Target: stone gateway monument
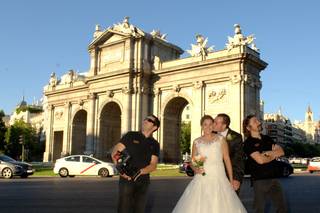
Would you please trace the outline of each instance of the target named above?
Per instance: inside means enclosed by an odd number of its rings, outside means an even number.
[[[201,135],[200,119],[204,114],[215,115],[222,112],[229,114],[232,120],[231,127],[237,131],[241,131],[241,123],[243,118],[250,113],[260,114],[260,90],[262,85],[260,79],[260,73],[268,64],[261,60],[252,35],[246,37],[242,34],[240,25],[234,25],[235,35],[229,38],[225,49],[217,51],[208,46],[208,39],[197,33],[194,43],[188,51],[191,57],[179,58],[184,51],[179,47],[167,41],[166,36],[159,31],[154,31],[147,33],[130,23],[129,18],[125,16],[124,21],[102,31],[98,24],[94,33],[93,40],[88,47],[90,58],[90,69],[83,74],[70,70],[59,79],[53,72],[49,80],[49,84],[44,87],[45,108],[46,148],[44,155],[44,161],[54,161],[62,156],[74,154],[92,154],[96,157],[105,160],[113,147],[119,140],[122,134],[131,130],[139,130],[142,120],[149,114],[153,114],[159,117],[161,121],[161,127],[153,136],[160,142],[161,154],[160,161],[176,163],[180,161],[181,157],[179,141],[182,111],[188,104],[191,114],[191,141]]]

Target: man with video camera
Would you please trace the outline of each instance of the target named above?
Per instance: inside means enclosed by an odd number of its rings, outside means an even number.
[[[150,180],[149,174],[156,169],[158,161],[160,148],[158,142],[152,137],[152,133],[158,130],[160,123],[159,119],[153,115],[149,115],[143,121],[141,131],[130,131],[123,136],[115,146],[112,153],[112,158],[118,169],[120,174],[119,184],[118,213],[144,213],[147,199],[147,193]]]

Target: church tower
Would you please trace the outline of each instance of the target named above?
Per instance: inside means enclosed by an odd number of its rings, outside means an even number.
[[[313,113],[311,109],[310,105],[309,105],[306,112],[305,117],[305,125],[304,123],[307,139],[309,141],[314,141],[314,137],[315,129],[313,118]]]

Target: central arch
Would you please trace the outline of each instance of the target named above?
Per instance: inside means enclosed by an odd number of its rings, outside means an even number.
[[[71,153],[72,155],[77,154],[82,154],[85,152],[86,144],[86,136],[87,116],[87,112],[84,110],[79,110],[75,115],[73,119],[72,126],[72,134]]]
[[[117,143],[119,142],[121,135],[121,109],[119,105],[115,102],[108,102],[103,108],[101,112],[100,119],[100,129],[99,138],[98,157],[103,160],[109,161],[111,160],[111,156],[110,155],[112,151],[113,146]]]
[[[181,131],[181,119],[182,113],[184,109],[189,103],[185,98],[181,97],[175,97],[169,101],[165,107],[163,117],[163,148],[162,152],[163,162],[168,163],[178,163],[181,161],[180,140],[179,142]]]

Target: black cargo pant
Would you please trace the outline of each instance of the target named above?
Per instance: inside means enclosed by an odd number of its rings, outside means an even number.
[[[149,185],[149,181],[139,181],[135,182],[131,181],[121,180],[119,182],[119,187],[118,208],[118,213],[144,213],[145,211],[146,204],[147,200],[147,194]]]
[[[264,213],[265,206],[267,197],[268,198],[270,198],[274,206],[277,213],[285,213],[287,212],[287,208],[285,200],[280,182],[276,179],[265,179],[261,180],[254,180],[253,182],[254,194],[254,212],[257,213]]]

